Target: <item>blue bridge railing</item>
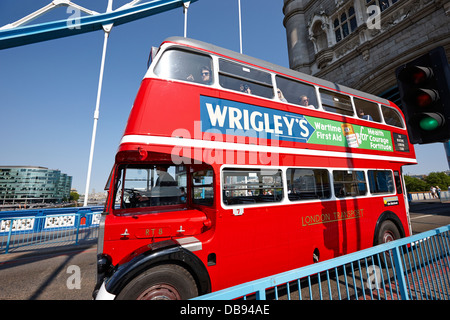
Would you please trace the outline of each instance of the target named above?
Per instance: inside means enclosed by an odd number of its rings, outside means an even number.
[[[308,266],[264,278],[198,297],[193,300],[232,300],[236,299],[251,300],[286,300],[290,299],[349,300],[407,300],[411,299],[424,300],[450,300],[450,225],[443,227],[336,258]]]
[[[25,210],[17,211],[4,211],[0,212],[0,253],[8,253],[12,250],[18,250],[27,247],[27,249],[34,248],[48,247],[60,244],[78,244],[82,241],[98,239],[98,228],[103,207],[97,206],[95,207],[79,207],[48,209]]]
[[[408,299],[431,300],[450,300],[450,225],[416,235],[301,268],[271,276],[195,298],[197,300],[232,300],[236,299],[251,300],[288,300],[292,299],[331,300],[376,299],[387,300]],[[103,207],[82,207],[76,208],[31,210],[0,212],[0,254],[31,247],[37,248],[54,246],[60,244],[77,244],[83,241],[97,239],[99,223]]]

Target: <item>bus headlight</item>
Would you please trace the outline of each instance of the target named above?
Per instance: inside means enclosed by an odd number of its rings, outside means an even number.
[[[100,275],[107,275],[113,268],[112,261],[111,257],[105,254],[99,254],[97,257],[97,274]]]

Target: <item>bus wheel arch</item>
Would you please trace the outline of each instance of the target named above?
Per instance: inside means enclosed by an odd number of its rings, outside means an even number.
[[[405,237],[405,233],[402,224],[400,220],[396,214],[390,211],[384,211],[380,216],[377,221],[376,226],[374,232],[373,244],[374,246]]]
[[[175,246],[167,248],[145,252],[125,265],[112,275],[107,284],[107,291],[117,295],[117,299],[129,299],[134,295],[135,291],[130,289],[132,283],[136,284],[137,279],[153,284],[153,274],[160,276],[167,272],[168,278],[163,276],[161,283],[160,289],[154,288],[146,293],[142,292],[143,296],[140,298],[153,298],[155,299],[176,298],[186,299],[186,297],[193,297],[192,294],[199,295],[205,294],[211,292],[211,285],[209,275],[203,263],[196,255],[180,246]],[[182,282],[195,284],[195,291],[186,290],[185,286]],[[175,283],[181,286],[181,292],[176,292]],[[153,285],[158,286],[158,282]],[[125,292],[130,293],[125,296]]]

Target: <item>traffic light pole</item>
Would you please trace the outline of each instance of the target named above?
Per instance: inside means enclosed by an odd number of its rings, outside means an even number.
[[[443,143],[446,154],[448,164],[449,168],[450,171],[450,141],[448,141]]]

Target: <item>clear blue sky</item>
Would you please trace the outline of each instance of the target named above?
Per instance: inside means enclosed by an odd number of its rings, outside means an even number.
[[[0,165],[35,165],[56,169],[73,176],[73,187],[84,193],[88,163],[103,40],[103,31],[99,31],[86,34],[8,49],[0,50]],[[182,9],[180,8],[113,28],[109,38],[91,182],[91,187],[98,192],[103,189],[114,161],[114,156],[140,83],[145,73],[148,56],[152,46],[158,46],[168,36],[182,36],[184,21]],[[243,53],[283,66],[288,67],[287,44],[282,12],[283,0],[241,0],[243,23]],[[188,18],[188,36],[239,52],[238,0],[200,0],[190,6]],[[416,174],[447,170],[448,166],[442,143],[416,147],[419,165],[406,167],[405,173]],[[0,0],[0,26],[13,22],[48,4],[52,0]],[[107,0],[72,0],[78,4],[98,12],[106,11]],[[71,14],[63,7],[34,21],[39,22],[67,19]],[[131,0],[114,0],[112,8],[117,8]]]

